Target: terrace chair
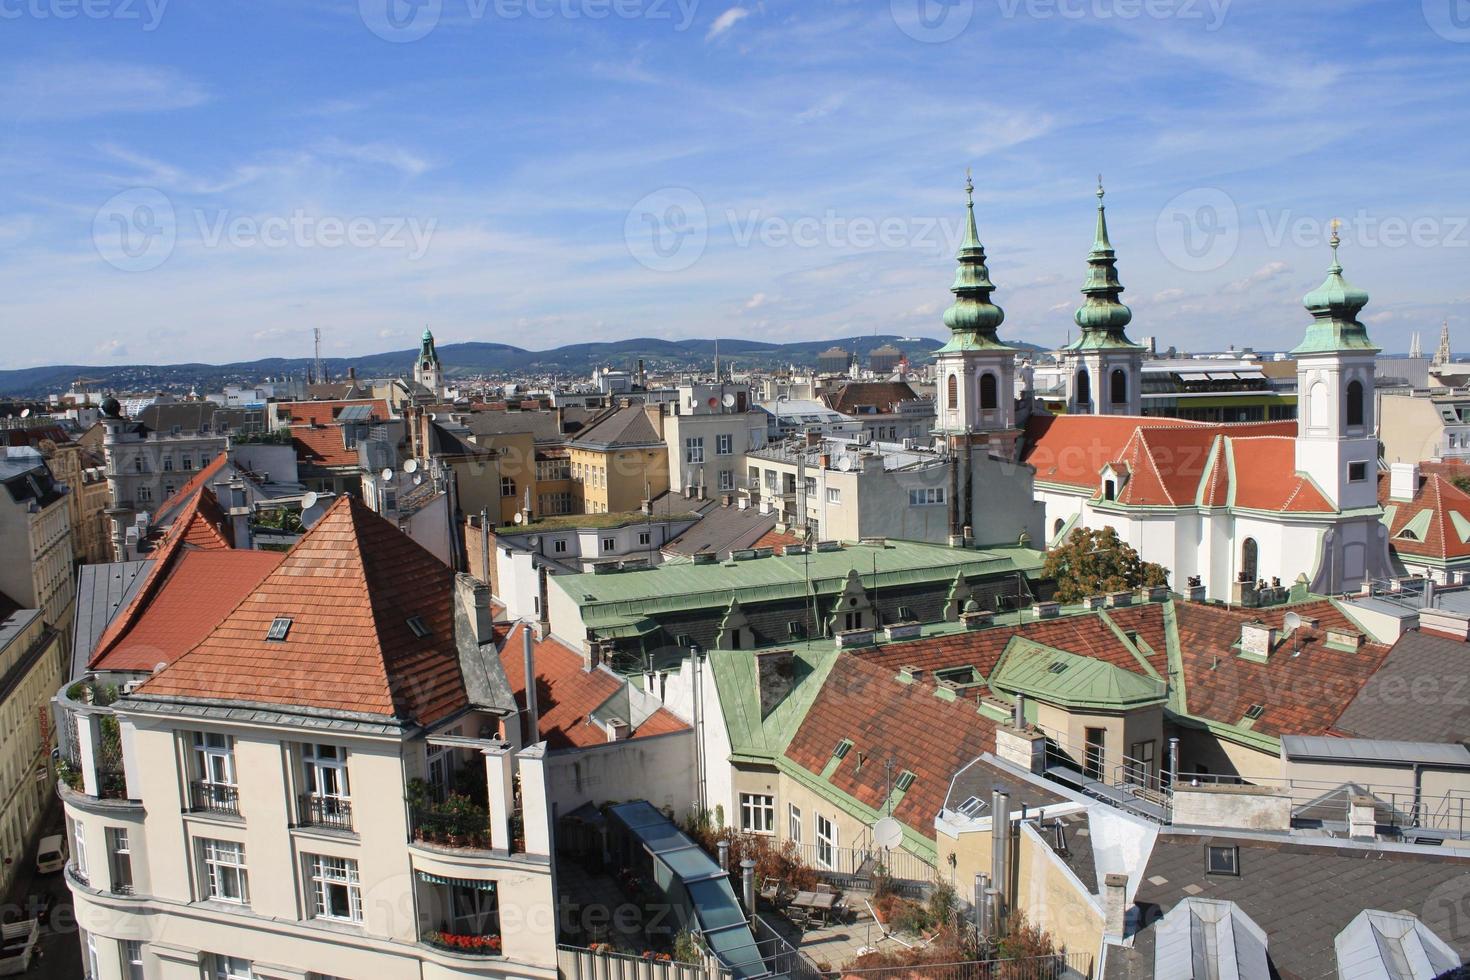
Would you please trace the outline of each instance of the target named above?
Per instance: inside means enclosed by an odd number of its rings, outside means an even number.
[[[777,905],[782,897],[782,890],[783,884],[782,879],[772,877],[764,880],[759,893],[760,898],[773,905]]]

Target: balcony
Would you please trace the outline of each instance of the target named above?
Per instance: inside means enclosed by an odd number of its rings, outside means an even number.
[[[89,676],[66,686],[55,697],[58,747],[56,773],[59,784],[72,793],[94,800],[125,801],[130,799],[123,763],[122,739],[119,724],[111,706],[118,696],[116,686],[99,684]]]
[[[349,832],[353,831],[351,800],[343,797],[303,793],[298,797],[298,819],[300,825]]]
[[[190,807],[192,812],[202,812],[235,816],[239,816],[239,792],[237,787],[221,783],[194,780],[190,782]]]

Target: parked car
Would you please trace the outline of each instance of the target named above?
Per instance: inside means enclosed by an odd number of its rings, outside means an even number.
[[[53,873],[62,870],[66,863],[65,844],[62,835],[49,835],[40,840],[37,847],[36,862],[36,869],[39,874]]]

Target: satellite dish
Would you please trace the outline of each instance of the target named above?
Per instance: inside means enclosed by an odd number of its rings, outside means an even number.
[[[20,412],[20,416],[22,419],[31,417],[32,411],[29,407]]]
[[[842,472],[847,472],[851,471],[853,465],[850,457],[844,456],[839,459],[837,466],[838,470]]]
[[[521,525],[524,521],[524,516],[520,511],[514,514],[513,520],[516,525]]]
[[[421,485],[424,481],[424,474],[420,473],[413,474],[413,483],[416,485]]]
[[[735,395],[731,393],[727,393],[723,395],[722,402],[725,407],[733,407],[736,403]]]
[[[883,817],[875,823],[872,829],[873,839],[878,846],[890,850],[899,847],[902,841],[903,833],[903,828],[900,822],[891,817]]]
[[[528,543],[533,547],[539,546],[540,542],[540,535],[531,535],[528,539]]]
[[[719,403],[719,401],[716,397],[712,396],[707,399],[707,404],[712,408],[716,407]]]
[[[412,474],[418,470],[418,461],[415,459],[410,459],[404,463],[403,470],[405,473]]]
[[[319,500],[318,494],[313,491],[309,491],[302,497],[301,504],[303,510],[308,510],[316,506]]]
[[[1292,633],[1300,627],[1302,622],[1300,615],[1295,612],[1287,612],[1283,619],[1283,624],[1284,630],[1288,633]]]
[[[394,477],[394,471],[390,468],[384,468],[380,474],[381,479],[386,483],[391,482]]]

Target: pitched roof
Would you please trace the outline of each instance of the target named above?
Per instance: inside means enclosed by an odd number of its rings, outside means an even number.
[[[605,668],[585,670],[583,657],[554,639],[547,638],[533,641],[535,662],[539,736],[553,749],[581,748],[608,743],[604,730],[589,721],[589,715],[622,692],[626,682]],[[527,720],[525,714],[524,623],[510,629],[500,653],[501,665],[515,695],[524,739]],[[687,730],[688,725],[661,706],[633,730],[631,737],[636,738]]]
[[[895,412],[900,403],[915,401],[920,398],[907,382],[860,382],[854,381],[843,385],[835,391],[824,394],[823,401],[833,410],[850,415],[875,414],[889,414]],[[865,412],[859,409],[872,409]]]
[[[157,525],[165,524],[170,516],[184,505],[193,495],[197,493],[224,468],[228,461],[228,453],[218,453],[210,462],[200,469],[181,487],[156,508],[151,517],[152,522]]]
[[[598,419],[578,434],[573,441],[573,445],[597,447],[638,446],[655,444],[662,445],[663,441],[641,404],[613,410]]]
[[[151,598],[121,635],[92,657],[88,665],[92,670],[149,671],[160,663],[172,662],[203,639],[285,556],[279,552],[252,550],[190,551],[180,552]]]
[[[290,434],[300,462],[312,465],[356,467],[359,461],[357,449],[345,446],[341,428],[337,421],[345,410],[366,407],[372,420],[380,423],[391,419],[391,412],[387,401],[382,399],[358,399],[354,400],[290,402],[278,403],[276,407],[278,417],[284,416],[288,421]]]
[[[1432,472],[1425,476],[1412,501],[1393,501],[1390,496],[1390,478],[1388,474],[1379,474],[1378,499],[1384,510],[1384,523],[1388,525],[1390,542],[1394,549],[1401,554],[1446,560],[1470,557],[1470,497],[1438,472]]]
[[[428,725],[468,705],[457,649],[453,608],[454,573],[426,550],[353,497],[344,494],[290,552],[205,639],[141,687],[141,694],[291,705],[395,717]],[[290,619],[289,630],[280,642],[266,639],[274,620]],[[420,619],[428,634],[419,638],[407,621],[412,617]]]
[[[1295,440],[1281,435],[1228,439],[1233,465],[1231,471],[1234,492],[1232,503],[1235,507],[1278,512],[1307,513],[1326,513],[1336,510],[1315,483],[1295,469]]]
[[[1370,683],[1364,686],[1346,707],[1334,725],[1342,733],[1369,739],[1423,742],[1470,742],[1470,700],[1463,695],[1470,686],[1470,646],[1464,642],[1410,629],[1400,637]]]

